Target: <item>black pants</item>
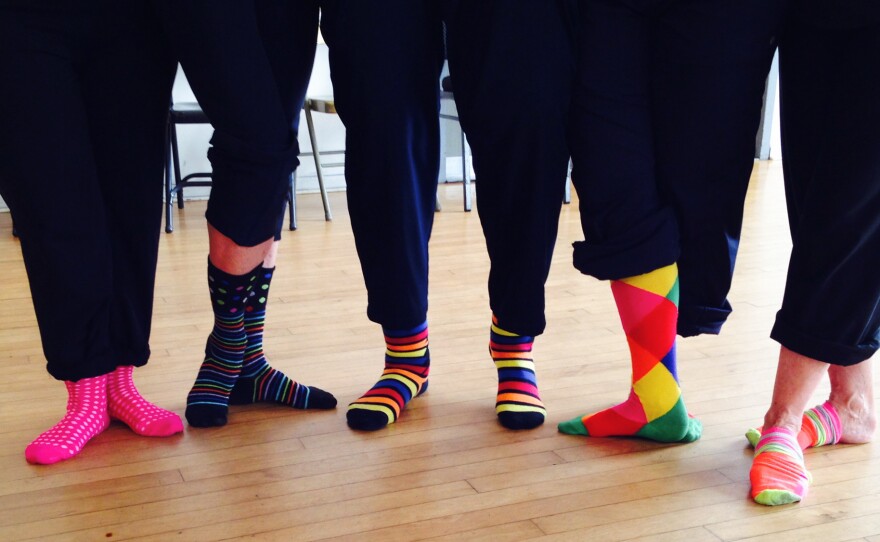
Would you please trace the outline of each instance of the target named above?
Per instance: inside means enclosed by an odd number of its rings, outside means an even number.
[[[163,135],[175,65],[168,53],[157,20],[148,3],[142,0],[91,1],[88,7],[72,7],[62,2],[36,1],[0,9],[0,192],[12,211],[20,240],[48,369],[56,379],[74,380],[106,374],[121,365],[144,365],[148,359],[155,270],[162,208]]]
[[[491,262],[488,288],[491,308],[503,328],[522,335],[538,335],[544,331],[544,290],[555,243],[569,157],[567,136],[574,62],[571,20],[563,0],[500,0],[477,2],[470,0],[444,0],[448,54],[456,107],[473,153],[479,214]]]
[[[585,241],[575,245],[575,266],[585,273],[609,280],[644,273],[677,260],[680,276],[679,334],[717,333],[731,311],[727,298],[740,236],[744,199],[752,167],[765,81],[776,43],[775,39],[787,2],[783,0],[581,0],[581,52],[574,110],[575,125],[572,139],[573,179],[580,198]]]
[[[253,0],[153,0],[161,14],[164,27],[196,97],[215,129],[208,155],[212,165],[212,188],[206,215],[208,222],[238,245],[253,246],[272,238],[276,232],[278,215],[286,196],[288,176],[298,163],[296,138],[286,117],[280,94],[260,34]]]
[[[850,29],[829,29],[811,25],[794,16],[784,35],[780,48],[781,114],[786,195],[793,246],[784,298],[771,336],[796,353],[837,365],[853,365],[871,357],[880,345],[880,135],[880,24]]]
[[[433,223],[439,160],[439,76],[442,63],[442,29],[438,7],[434,1],[390,0],[319,0],[288,2],[276,0],[257,0],[262,30],[279,85],[288,122],[295,122],[302,106],[314,52],[319,7],[323,35],[328,45],[335,106],[346,129],[345,171],[349,214],[368,295],[368,315],[371,320],[393,329],[408,329],[426,320],[428,299],[428,244]]]

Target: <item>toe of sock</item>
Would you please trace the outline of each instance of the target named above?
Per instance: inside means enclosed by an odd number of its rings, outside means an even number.
[[[381,429],[387,426],[389,422],[388,417],[383,413],[364,409],[352,408],[346,414],[348,426],[353,429],[367,431],[373,431]]]
[[[68,450],[55,446],[40,444],[30,444],[25,451],[25,456],[28,463],[35,464],[41,464],[46,465],[53,464],[74,456]]]
[[[754,448],[757,444],[761,436],[761,432],[757,429],[751,428],[746,431],[745,436],[748,441],[750,446]]]
[[[316,387],[309,386],[309,394],[305,409],[334,409],[337,405],[337,399],[330,393]]]
[[[205,405],[190,405],[186,407],[185,416],[189,424],[194,427],[206,428],[209,427],[217,427],[226,425],[228,409]]]
[[[500,424],[508,429],[516,430],[533,429],[543,424],[545,420],[545,414],[537,412],[498,412],[497,416]]]
[[[786,490],[780,490],[766,489],[753,496],[753,498],[756,503],[768,506],[775,506],[789,504],[801,501],[803,497],[794,492]]]
[[[145,436],[158,437],[167,437],[182,432],[184,428],[181,418],[172,412],[167,417],[153,422],[148,425],[141,434]]]
[[[689,418],[688,427],[683,438],[679,442],[685,443],[697,441],[702,435],[703,427],[701,421],[697,419],[693,418]]]
[[[559,423],[557,427],[559,432],[573,435],[590,436],[583,424],[581,417],[577,417],[570,420]]]

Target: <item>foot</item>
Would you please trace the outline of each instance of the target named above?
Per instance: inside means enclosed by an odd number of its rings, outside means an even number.
[[[772,427],[758,441],[750,474],[751,487],[750,496],[757,503],[769,506],[788,504],[801,501],[806,495],[811,479],[804,463],[803,454],[794,431],[779,427]]]
[[[357,400],[350,404],[346,416],[349,427],[357,430],[374,431],[396,422],[409,402],[427,390],[430,367],[430,357],[428,345],[428,329],[426,321],[410,329],[394,330],[383,327],[386,346],[385,367],[381,377],[373,387]]]
[[[161,408],[145,400],[135,387],[132,377],[133,366],[121,366],[108,375],[108,411],[110,418],[121,421],[131,428],[136,434],[154,437],[163,437],[172,435],[183,431],[183,425],[179,416],[175,413]]]
[[[53,464],[76,456],[92,438],[104,431],[109,426],[109,417],[107,411],[107,374],[97,377],[82,379],[76,382],[65,382],[69,396],[66,415],[54,427],[43,433],[28,446],[25,451],[26,461],[35,464]]]
[[[536,379],[535,364],[531,354],[533,347],[534,338],[530,336],[520,335],[505,330],[499,327],[497,318],[493,316],[490,332],[489,352],[494,362],[498,375],[498,385],[495,410],[500,424],[506,428],[516,430],[533,429],[543,424],[546,417],[546,409],[540,397]]]
[[[699,439],[702,433],[702,423],[689,415],[680,397],[666,413],[649,421],[641,402],[632,390],[629,400],[614,407],[593,414],[575,418],[559,424],[557,429],[562,433],[594,437],[625,436],[638,437],[665,443],[687,443]],[[660,407],[659,411],[666,410],[666,407]]]
[[[260,369],[255,376],[241,375],[236,382],[229,397],[230,404],[236,405],[269,402],[289,406],[296,409],[333,409],[337,404],[337,400],[333,395],[319,388],[298,383],[292,380],[283,373],[273,368],[266,363],[264,368]]]

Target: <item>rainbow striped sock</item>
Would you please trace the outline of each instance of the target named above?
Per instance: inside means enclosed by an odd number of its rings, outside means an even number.
[[[409,400],[427,391],[430,362],[427,321],[409,330],[390,330],[383,327],[386,345],[385,367],[381,377],[375,385],[361,397],[349,405],[347,416],[348,425],[353,429],[372,431],[377,430],[397,421]]]
[[[800,502],[806,495],[811,477],[804,464],[803,452],[795,434],[787,429],[779,427],[771,427],[762,435],[757,444],[750,474],[751,487],[750,496],[756,503],[771,506]]]
[[[598,437],[611,436],[635,436],[662,442],[690,442],[699,438],[702,431],[702,424],[689,416],[682,400],[676,369],[675,341],[678,310],[678,273],[676,263],[645,274],[612,282],[611,286],[632,356],[632,384],[628,400],[606,410],[573,419],[559,424],[559,430],[564,433]]]
[[[230,275],[215,267],[209,260],[208,267],[208,278],[214,316],[214,326],[205,346],[205,357],[193,386],[187,398],[186,417],[189,424],[195,427],[209,427],[226,425],[229,397],[241,370],[246,341],[244,326],[244,312],[246,299],[253,286],[259,267],[243,275]]]
[[[546,415],[546,409],[540,398],[535,373],[535,364],[531,355],[534,340],[532,336],[519,335],[505,330],[499,326],[497,318],[493,315],[490,331],[490,353],[498,373],[498,387],[495,410],[500,424],[509,429],[531,429],[543,425]]]
[[[802,449],[836,444],[840,441],[842,430],[841,423],[836,410],[829,401],[805,411],[802,420],[802,425],[797,437],[798,442]],[[753,448],[762,436],[763,427],[749,429],[746,433],[746,437]]]
[[[230,403],[235,405],[262,402],[272,402],[290,406],[297,409],[332,409],[338,404],[332,394],[318,388],[298,383],[280,371],[270,366],[264,354],[263,339],[269,288],[275,268],[261,267],[247,301],[243,324],[247,339],[241,373],[230,394]]]

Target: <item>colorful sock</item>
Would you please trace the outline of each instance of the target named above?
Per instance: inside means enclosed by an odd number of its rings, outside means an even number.
[[[347,416],[348,425],[353,429],[370,431],[380,429],[396,421],[409,401],[427,390],[430,362],[427,321],[414,328],[407,330],[390,330],[383,327],[386,345],[385,367],[381,377],[375,385],[361,397],[349,405]]]
[[[802,426],[796,438],[802,449],[835,444],[840,441],[842,429],[840,420],[836,410],[827,400],[825,403],[805,411],[802,420]],[[746,432],[746,436],[751,446],[755,447],[761,436],[763,427],[750,429]]]
[[[132,375],[134,366],[120,366],[107,376],[107,395],[109,416],[126,424],[137,434],[145,436],[158,437],[169,436],[183,431],[183,425],[179,416],[175,413],[161,408],[145,400],[140,394],[134,385]]]
[[[612,282],[611,286],[632,355],[632,385],[628,400],[609,409],[561,423],[558,430],[565,433],[599,437],[610,436],[636,436],[662,442],[690,442],[699,438],[702,431],[702,424],[688,415],[682,398],[676,371],[675,341],[678,310],[678,273],[676,263],[649,273]]]
[[[193,387],[188,395],[185,415],[190,425],[197,427],[209,427],[226,425],[227,420],[229,397],[241,370],[246,342],[243,318],[246,299],[253,286],[259,267],[243,275],[230,275],[217,268],[209,261],[208,266],[208,278],[214,316],[214,326],[205,346],[205,359],[202,364]]]
[[[81,451],[87,442],[106,429],[109,424],[107,409],[107,375],[87,378],[74,382],[65,382],[68,392],[67,414],[54,427],[43,433],[28,446],[25,451],[26,460],[30,463],[39,464],[52,464],[73,457]]]
[[[495,408],[498,419],[502,426],[511,429],[531,429],[542,425],[546,416],[546,410],[540,398],[535,373],[535,365],[531,355],[534,338],[530,336],[520,335],[502,329],[498,324],[497,318],[493,315],[490,331],[490,342],[489,349],[498,373],[498,388]]]
[[[249,295],[245,309],[244,326],[247,340],[241,373],[234,386],[230,395],[230,404],[249,404],[259,402],[274,402],[300,409],[327,409],[336,407],[336,399],[330,394],[318,388],[297,383],[281,372],[271,367],[265,357],[263,349],[263,337],[269,288],[274,270],[261,267],[254,286]]]
[[[805,497],[811,478],[805,466],[802,449],[793,431],[779,427],[771,427],[763,434],[757,443],[750,473],[751,488],[750,495],[757,503],[770,506],[799,502]]]

